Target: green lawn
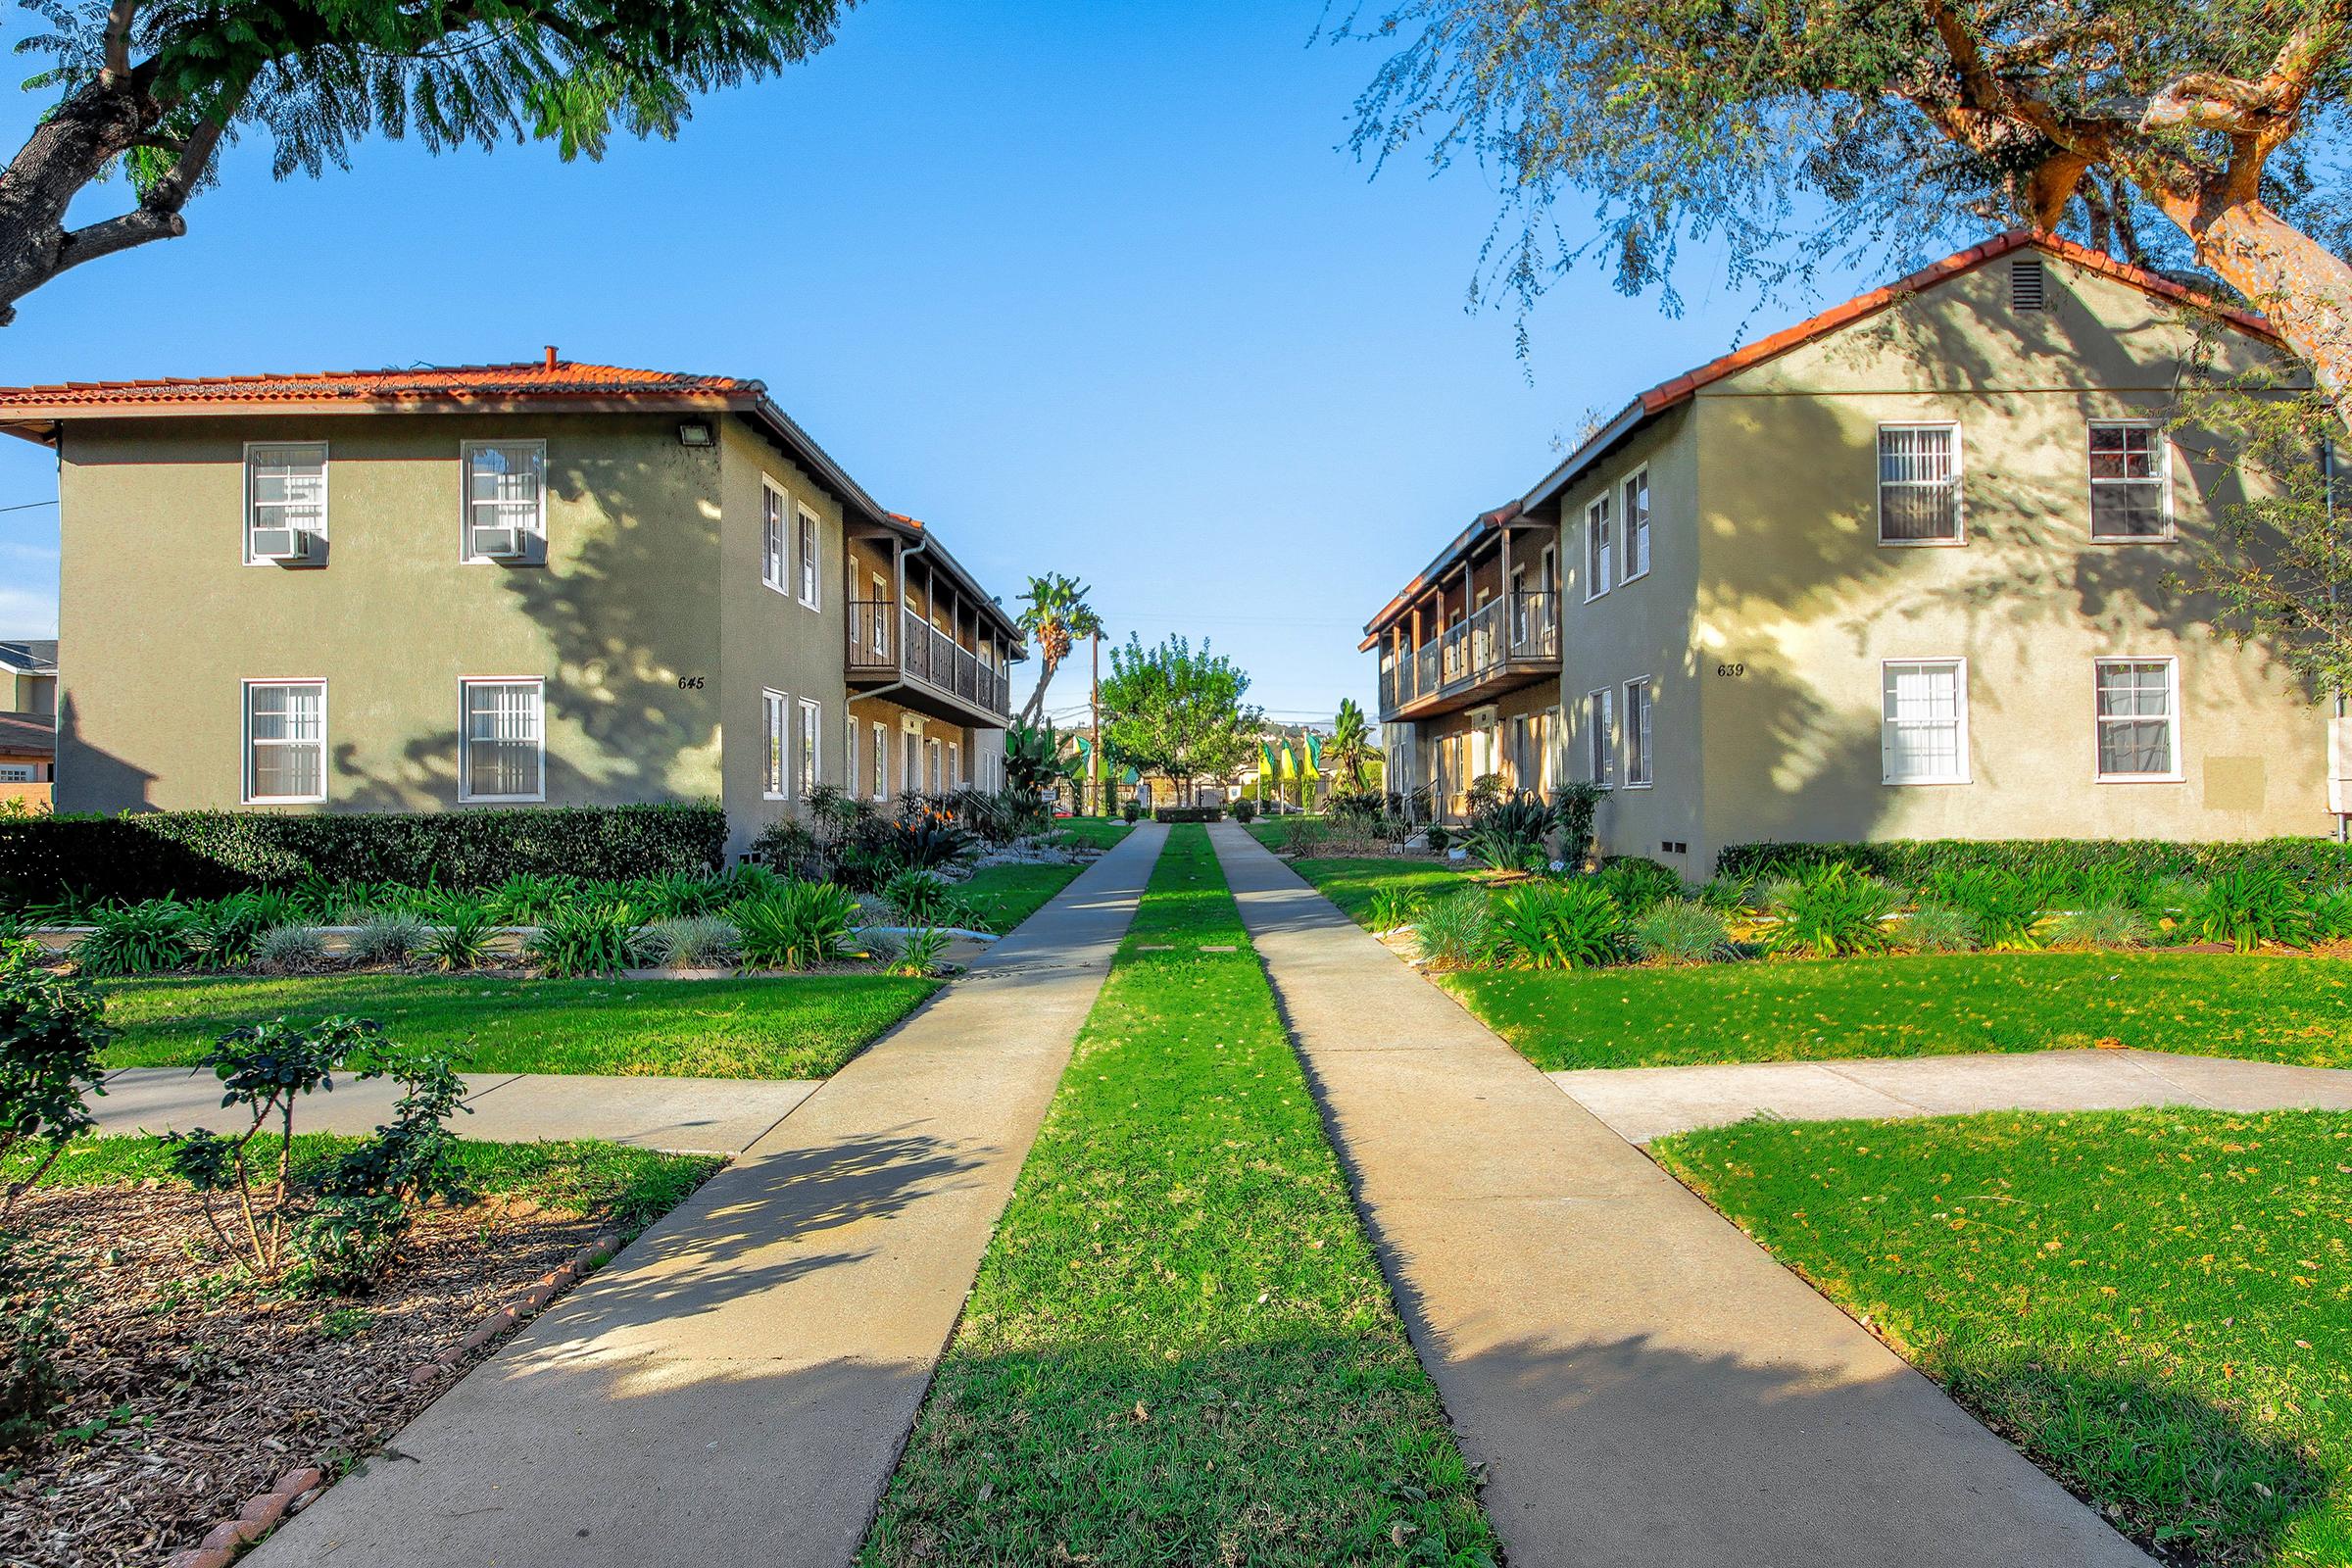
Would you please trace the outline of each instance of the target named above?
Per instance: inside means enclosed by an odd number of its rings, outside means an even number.
[[[310,1019],[339,1012],[376,1018],[401,1042],[464,1053],[466,1070],[789,1079],[826,1077],[938,988],[933,981],[873,975],[687,981],[522,980],[493,977],[370,975],[270,979],[180,976],[103,982],[108,1020],[122,1033],[105,1055],[109,1067],[192,1063],[220,1032],[279,1015]]]
[[[1001,935],[1009,933],[1079,875],[1083,866],[1006,863],[981,867],[956,889],[958,895],[971,904],[991,932]]]
[[[1053,825],[1053,831],[1067,835],[1077,844],[1104,849],[1114,846],[1132,830],[1133,825],[1121,820],[1088,817],[1057,818]]]
[[[865,1565],[1083,1563],[1114,1568],[1171,1564],[1491,1563],[1498,1551],[1436,1396],[1407,1342],[1202,828],[1175,827],[1133,930],[1082,1035],[861,1555]]]
[[[1369,925],[1369,906],[1375,894],[1386,887],[1407,892],[1431,901],[1472,885],[1473,873],[1459,862],[1450,865],[1431,859],[1327,858],[1295,860],[1292,867],[1359,924]]]
[[[531,1197],[548,1206],[612,1219],[626,1240],[667,1211],[727,1161],[723,1157],[667,1153],[600,1142],[491,1143],[461,1140],[454,1155],[470,1189],[483,1195],[517,1194]],[[183,1185],[170,1170],[166,1143],[158,1138],[119,1136],[74,1140],[43,1178],[42,1187],[91,1186],[139,1181]],[[356,1138],[298,1133],[295,1145],[296,1177],[321,1167],[361,1142]],[[23,1175],[34,1162],[28,1153],[0,1164],[0,1173]],[[452,1121],[462,1135],[465,1116]]]
[[[1666,1165],[2068,1485],[2175,1563],[2323,1565],[2352,1563],[2352,1124],[2344,1112],[2230,1113],[2164,1110],[2064,1115],[1995,1114],[1906,1123],[1753,1123],[1682,1135],[1651,1147]]]
[[[1544,1069],[2026,1051],[2088,1046],[2104,1038],[2141,1049],[2339,1067],[2352,1066],[2352,962],[2323,957],[2044,953],[1725,963],[1676,968],[1630,967],[1589,971],[1504,969],[1448,974],[1443,980],[1479,1017]]]

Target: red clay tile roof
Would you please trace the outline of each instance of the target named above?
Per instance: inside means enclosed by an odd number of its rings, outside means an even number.
[[[396,404],[409,401],[451,402],[550,398],[755,398],[765,389],[756,380],[558,361],[541,361],[522,364],[63,383],[0,388],[0,414],[27,407],[100,409],[189,405],[313,403]]]
[[[0,756],[20,758],[54,758],[56,750],[56,722],[49,717],[0,711]]]

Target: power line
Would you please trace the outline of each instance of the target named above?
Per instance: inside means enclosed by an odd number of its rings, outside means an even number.
[[[0,514],[9,513],[47,507],[55,507],[58,503],[54,500],[0,507]]]

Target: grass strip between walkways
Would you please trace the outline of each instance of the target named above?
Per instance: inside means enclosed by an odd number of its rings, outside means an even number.
[[[1130,934],[1078,1043],[861,1555],[865,1564],[1082,1562],[1096,1565],[1492,1562],[1497,1549],[1436,1393],[1410,1348],[1204,829],[1174,828]]]
[[[2252,1114],[2171,1109],[2055,1115],[2008,1112],[1910,1122],[1746,1123],[1665,1138],[1651,1148],[1661,1162],[2053,1474],[2170,1563],[2331,1565],[2352,1562],[2352,1112],[2287,1111]]]

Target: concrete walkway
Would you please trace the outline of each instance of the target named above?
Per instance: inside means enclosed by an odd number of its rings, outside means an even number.
[[[1421,979],[1237,827],[1211,833],[1343,1152],[1403,1313],[1469,1455],[1491,1467],[1485,1501],[1514,1564],[1690,1568],[2149,1568],[2149,1558],[1567,1096],[1434,986]]]
[[[2044,1111],[2090,1110],[2175,1105],[2245,1111],[2293,1108],[2352,1108],[2352,1071],[2140,1051],[2069,1050],[2038,1053],[1556,1071],[1549,1078],[1627,1140],[1640,1143],[1690,1129],[1728,1124],[1758,1114],[1790,1120],[1915,1117],[2006,1109]]]
[[[1061,1071],[1166,835],[1162,827],[1139,827],[949,990],[835,1075],[749,1152],[397,1434],[388,1447],[253,1553],[255,1568],[617,1567],[621,1565],[843,1565],[853,1559]]]
[[[536,1074],[466,1074],[471,1115],[459,1115],[451,1124],[464,1138],[490,1141],[595,1139],[677,1152],[739,1153],[757,1142],[819,1088],[819,1082]],[[175,1067],[124,1069],[108,1077],[106,1094],[90,1102],[103,1135],[184,1131],[204,1124],[224,1131],[233,1114],[222,1110],[218,1082],[212,1075]],[[391,1117],[400,1090],[387,1080],[342,1081],[332,1092],[306,1098],[298,1111],[298,1131],[366,1134]]]

